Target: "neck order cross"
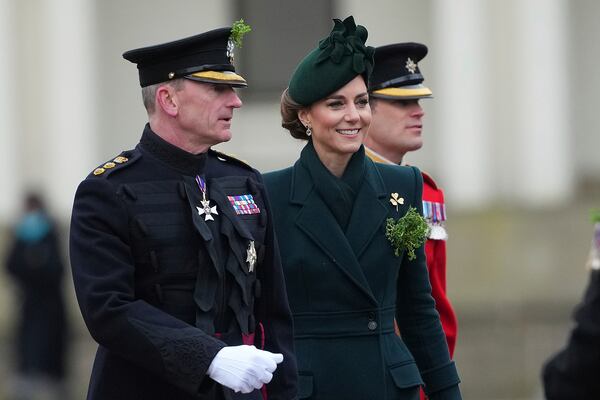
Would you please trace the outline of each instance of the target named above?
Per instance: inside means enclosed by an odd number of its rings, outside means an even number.
[[[200,216],[204,215],[206,221],[210,220],[214,221],[213,214],[218,215],[217,209],[216,205],[211,207],[210,202],[207,198],[207,188],[206,183],[204,179],[198,175],[196,175],[195,179],[202,194],[201,207],[197,206],[196,208]]]

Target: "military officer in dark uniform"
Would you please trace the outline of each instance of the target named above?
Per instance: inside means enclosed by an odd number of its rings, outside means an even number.
[[[269,206],[260,174],[248,165],[211,149],[212,145],[230,140],[233,111],[243,105],[233,88],[247,86],[244,78],[237,74],[232,63],[234,43],[239,42],[245,27],[236,23],[233,28],[221,28],[177,41],[125,52],[124,58],[137,64],[144,103],[150,118],[135,149],[124,152],[96,168],[80,185],[75,196],[70,232],[70,254],[77,297],[87,327],[99,345],[89,386],[88,399],[264,399],[296,399],[296,370],[292,339],[292,323]]]

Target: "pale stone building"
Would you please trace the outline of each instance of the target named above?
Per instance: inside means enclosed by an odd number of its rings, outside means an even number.
[[[295,160],[302,145],[280,129],[279,97],[296,62],[331,29],[331,18],[352,15],[369,30],[369,44],[376,46],[401,41],[425,42],[431,51],[420,67],[434,93],[434,100],[425,100],[425,146],[419,153],[407,155],[407,161],[430,172],[445,189],[452,226],[449,247],[449,287],[461,321],[457,352],[463,374],[465,393],[480,399],[511,398],[534,391],[543,354],[558,345],[567,331],[549,336],[543,318],[548,302],[562,310],[561,323],[566,324],[566,311],[578,296],[586,277],[584,266],[587,235],[585,221],[570,229],[572,219],[580,219],[581,206],[569,214],[570,206],[600,187],[600,114],[594,109],[600,83],[597,67],[600,63],[600,2],[592,0],[311,0],[294,1],[268,0],[0,0],[0,168],[1,174],[0,227],[15,220],[23,191],[33,187],[44,191],[54,212],[66,227],[76,185],[97,166],[137,143],[146,120],[135,66],[120,57],[128,49],[172,40],[229,24],[242,16],[253,28],[235,57],[238,69],[248,80],[250,88],[241,91],[244,107],[235,112],[232,141],[217,148],[235,154],[263,171],[287,166]],[[482,372],[479,358],[491,341],[506,350],[491,362],[499,369],[493,374]],[[534,325],[509,326],[532,309],[540,311]],[[481,333],[469,330],[470,325],[483,327]]]

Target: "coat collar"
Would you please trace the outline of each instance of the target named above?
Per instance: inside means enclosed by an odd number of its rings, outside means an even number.
[[[398,165],[382,155],[373,150],[368,147],[365,146],[365,155],[369,158],[375,162],[380,163],[392,165]]]
[[[301,164],[300,160],[297,160],[292,169],[292,178],[290,194],[290,203],[301,205],[304,204],[309,195],[314,189],[314,185],[311,177],[309,173]],[[375,164],[375,163],[366,157],[365,160],[365,182],[369,184],[376,194],[378,198],[386,197],[387,189],[383,179],[379,173]]]
[[[365,294],[376,304],[376,302],[358,259],[368,246],[374,236],[382,227],[388,214],[387,195],[386,187],[375,164],[365,157],[365,177],[355,201],[351,219],[345,234],[326,205],[316,191],[309,172],[297,161],[292,170],[292,182],[290,192],[290,202],[301,206],[296,223],[320,249],[330,257],[333,261],[350,279]]]
[[[197,155],[189,153],[167,142],[163,139],[151,129],[149,124],[146,124],[140,142],[142,149],[156,158],[160,160],[169,166],[189,176],[195,176],[204,172],[207,157],[207,153],[202,153]]]

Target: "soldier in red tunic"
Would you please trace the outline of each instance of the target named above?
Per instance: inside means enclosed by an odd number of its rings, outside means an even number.
[[[421,132],[424,112],[418,101],[423,98],[429,98],[433,95],[430,89],[422,85],[424,79],[418,67],[418,63],[427,53],[427,46],[416,43],[399,43],[376,48],[374,70],[369,83],[369,89],[373,119],[365,142],[366,154],[378,163],[400,164],[406,153],[420,149],[423,143]],[[457,329],[457,319],[446,293],[446,244],[447,234],[444,226],[446,214],[443,192],[429,175],[422,173],[424,182],[423,189],[423,214],[429,223],[431,230],[426,245],[427,264],[432,288],[432,292],[447,340],[450,354],[454,353]]]

